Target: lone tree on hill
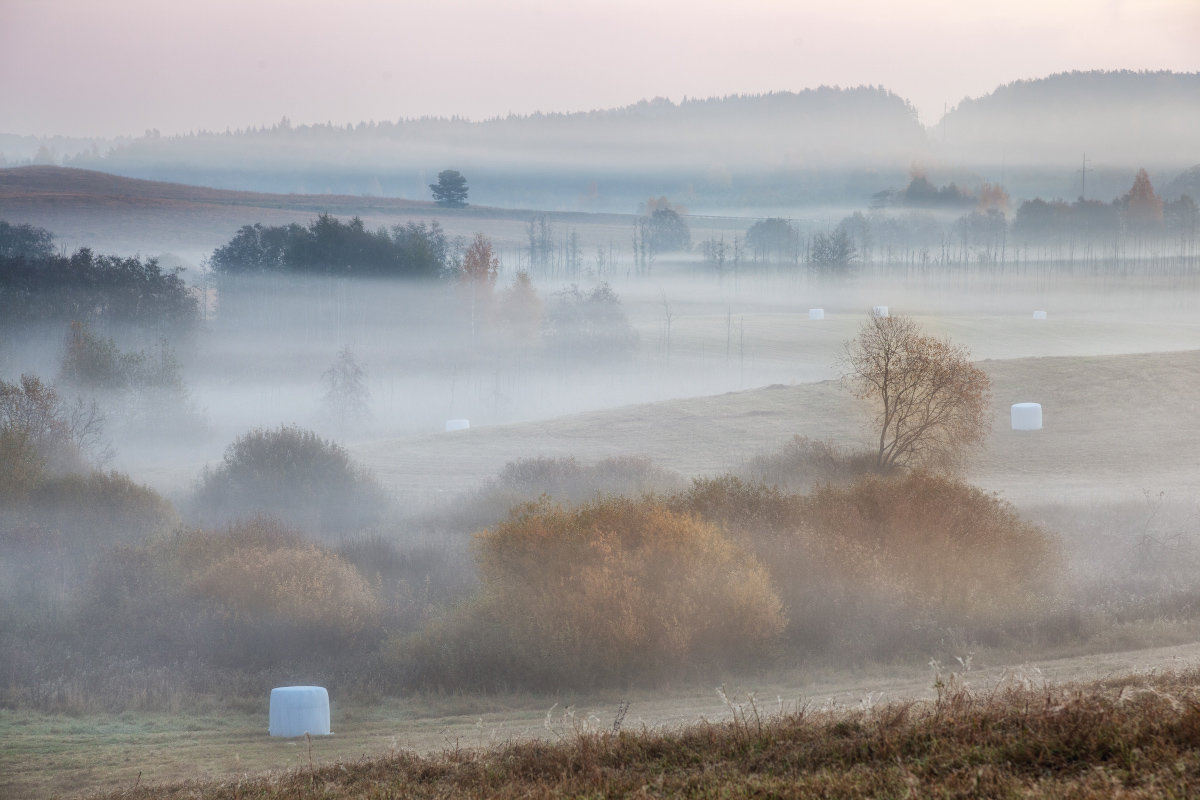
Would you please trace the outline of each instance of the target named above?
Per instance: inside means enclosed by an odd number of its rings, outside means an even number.
[[[429,185],[436,203],[440,206],[448,208],[461,208],[466,207],[467,203],[468,188],[465,177],[457,170],[444,170],[438,173],[438,183]]]
[[[881,316],[873,311],[856,338],[846,343],[847,375],[858,397],[874,402],[876,409],[875,423],[879,432],[876,468],[883,473],[905,465],[950,469],[958,467],[970,450],[981,445],[989,430],[990,378],[972,363],[967,348],[923,334],[913,320],[902,316]]]

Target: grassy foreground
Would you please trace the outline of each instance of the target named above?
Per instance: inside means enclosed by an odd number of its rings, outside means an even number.
[[[450,750],[429,758],[401,751],[383,758],[298,769],[287,773],[241,781],[134,787],[96,797],[117,798],[600,797],[604,796],[787,797],[1194,797],[1200,795],[1200,669],[1113,679],[1091,684],[1035,687],[1011,682],[984,695],[970,692],[952,680],[938,686],[938,699],[835,712],[801,709],[779,715],[760,714],[753,703],[732,704],[732,722],[693,725],[675,732],[566,729],[559,741],[528,741],[479,750]]]

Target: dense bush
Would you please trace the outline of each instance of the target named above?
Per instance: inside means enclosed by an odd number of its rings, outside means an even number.
[[[752,457],[739,471],[741,476],[753,482],[767,484],[791,491],[807,491],[825,483],[842,484],[874,471],[876,459],[874,454],[867,451],[841,448],[826,441],[797,436],[776,451]]]
[[[304,540],[295,532],[266,518],[236,524],[220,532],[183,530],[139,544],[119,547],[93,565],[87,586],[88,603],[78,617],[88,631],[79,637],[100,654],[126,653],[153,663],[168,664],[192,657],[218,666],[255,670],[293,664],[312,666],[335,661],[352,652],[360,655],[377,641],[381,607],[373,589],[351,564],[332,552]]]
[[[104,461],[107,451],[102,440],[103,418],[95,404],[86,404],[80,400],[72,404],[61,397],[55,388],[33,375],[25,374],[15,384],[0,380],[0,433],[3,437],[3,447],[9,457],[0,462],[0,483],[8,485],[12,479],[21,484],[20,475],[60,474],[85,471],[89,461]]]
[[[887,476],[867,475],[842,486],[824,485],[808,496],[792,495],[730,476],[696,481],[690,490],[671,499],[671,507],[680,513],[693,513],[715,524],[767,566],[789,619],[788,644],[811,652],[876,658],[927,652],[943,640],[968,641],[999,640],[1006,626],[1024,624],[1046,610],[1061,577],[1062,565],[1056,541],[1042,529],[1023,520],[1012,506],[961,481],[920,472]]]
[[[179,519],[172,505],[151,488],[136,483],[126,475],[116,472],[93,471],[85,474],[74,474],[46,480],[29,493],[29,513],[43,524],[65,532],[74,532],[74,538],[85,535],[93,536],[99,543],[108,544],[118,540],[137,540],[172,529],[178,525]]]
[[[649,459],[631,456],[617,456],[587,465],[578,463],[574,457],[541,457],[527,458],[507,463],[498,475],[458,505],[453,514],[457,523],[472,530],[489,526],[505,518],[514,506],[536,500],[545,495],[562,504],[579,504],[603,495],[638,496],[651,493],[668,493],[684,488],[684,479],[676,473],[658,466]]]
[[[427,681],[452,685],[594,686],[658,680],[753,661],[776,639],[784,624],[783,612],[761,565],[707,523],[673,512],[653,499],[637,500],[609,497],[571,511],[544,501],[518,508],[507,521],[476,536],[476,551],[482,589],[480,599],[450,620],[434,626],[413,650]]]
[[[892,478],[868,476],[845,488],[823,487],[804,500],[803,516],[837,573],[866,586],[887,586],[896,602],[937,614],[942,619],[971,618],[987,621],[1030,609],[1051,587],[1062,562],[1055,542],[1045,531],[1023,520],[1012,506],[993,495],[954,479],[918,471]]]
[[[193,513],[206,524],[216,524],[259,514],[269,514],[296,526],[315,532],[336,533],[359,530],[379,521],[387,509],[387,499],[382,489],[370,475],[352,462],[344,448],[309,431],[293,426],[283,426],[276,430],[255,429],[235,440],[227,449],[222,463],[215,468],[205,468],[192,502]]]

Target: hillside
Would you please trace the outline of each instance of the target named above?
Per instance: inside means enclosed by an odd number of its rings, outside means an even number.
[[[969,473],[971,481],[1020,503],[1138,499],[1144,489],[1184,498],[1200,481],[1200,429],[1193,423],[1197,410],[1194,390],[1200,383],[1200,350],[1183,352],[1081,357],[1027,358],[979,362],[993,380],[993,432]],[[573,457],[587,463],[616,455],[642,455],[686,475],[712,474],[739,467],[749,457],[776,449],[796,435],[866,446],[868,438],[864,418],[847,391],[835,380],[624,407],[544,421],[473,429],[459,433],[360,443],[351,450],[393,491],[416,502],[449,497],[496,474],[509,461],[532,456]],[[1033,433],[1010,430],[1009,405],[1032,400],[1042,403],[1046,429]]]
[[[27,223],[51,230],[58,242],[70,250],[85,246],[99,252],[138,253],[149,256],[169,251],[198,261],[229,240],[239,227],[249,224],[280,225],[308,222],[322,212],[345,218],[358,215],[372,228],[437,217],[451,234],[468,235],[484,226],[489,230],[508,231],[515,242],[521,240],[523,227],[533,212],[472,206],[461,210],[442,209],[427,201],[414,201],[398,198],[324,194],[273,194],[233,190],[125,177],[93,170],[47,166],[28,166],[0,169],[0,218],[11,223]],[[616,224],[618,219],[604,215],[587,215],[592,224]],[[569,220],[571,216],[558,215],[551,218]]]
[[[259,191],[428,198],[428,185],[442,168],[461,169],[471,181],[473,202],[496,206],[589,211],[630,211],[649,195],[667,194],[709,209],[866,197],[878,190],[879,172],[902,177],[912,159],[926,151],[927,137],[909,103],[880,87],[820,89],[673,102],[659,98],[620,108],[568,114],[535,114],[474,122],[461,119],[423,119],[362,123],[355,126],[293,125],[285,119],[271,128],[171,136],[152,135],[117,144],[107,152],[90,149],[70,157],[67,165],[141,178]]]
[[[982,97],[964,99],[928,132],[907,101],[882,87],[830,88],[673,101],[658,98],[619,108],[573,113],[541,113],[484,120],[418,119],[339,125],[294,125],[285,118],[273,127],[172,136],[151,135],[82,148],[59,142],[66,165],[140,178],[248,191],[425,199],[438,170],[455,167],[469,176],[475,203],[501,207],[577,211],[630,212],[648,196],[665,194],[699,212],[718,213],[754,209],[764,216],[822,204],[865,206],[874,192],[903,185],[914,162],[947,180],[1005,182],[1012,197],[1075,196],[1083,154],[1089,158],[1089,195],[1106,201],[1127,189],[1130,171],[1143,166],[1164,180],[1197,162],[1196,139],[1200,126],[1200,73],[1097,71],[1065,73],[1007,84]]]
[[[1117,166],[1172,167],[1177,169],[1195,163],[1197,156],[1196,142],[1200,127],[1200,73],[1094,71],[1062,73],[1035,80],[1022,80],[1005,85],[982,97],[965,99],[939,122],[931,134],[945,144],[944,157],[999,163],[1036,165],[1078,163],[1086,152],[1094,167]]]

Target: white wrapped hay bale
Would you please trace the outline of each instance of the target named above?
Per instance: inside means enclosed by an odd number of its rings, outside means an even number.
[[[1042,409],[1040,403],[1024,402],[1011,405],[1011,426],[1013,430],[1042,430]]]
[[[882,317],[889,317],[889,310],[888,306],[884,305],[878,305],[873,307],[872,312],[875,316]]]
[[[469,429],[470,424],[468,419],[453,419],[445,421],[445,432],[449,432]]]
[[[1033,320],[1047,320],[1047,312],[1044,310],[1033,310]]]
[[[273,737],[298,737],[306,735],[330,735],[330,710],[328,694],[325,688],[317,686],[292,686],[273,688],[270,697],[269,724],[269,735]]]
[[[809,309],[809,320],[824,320],[824,310],[820,308]]]

